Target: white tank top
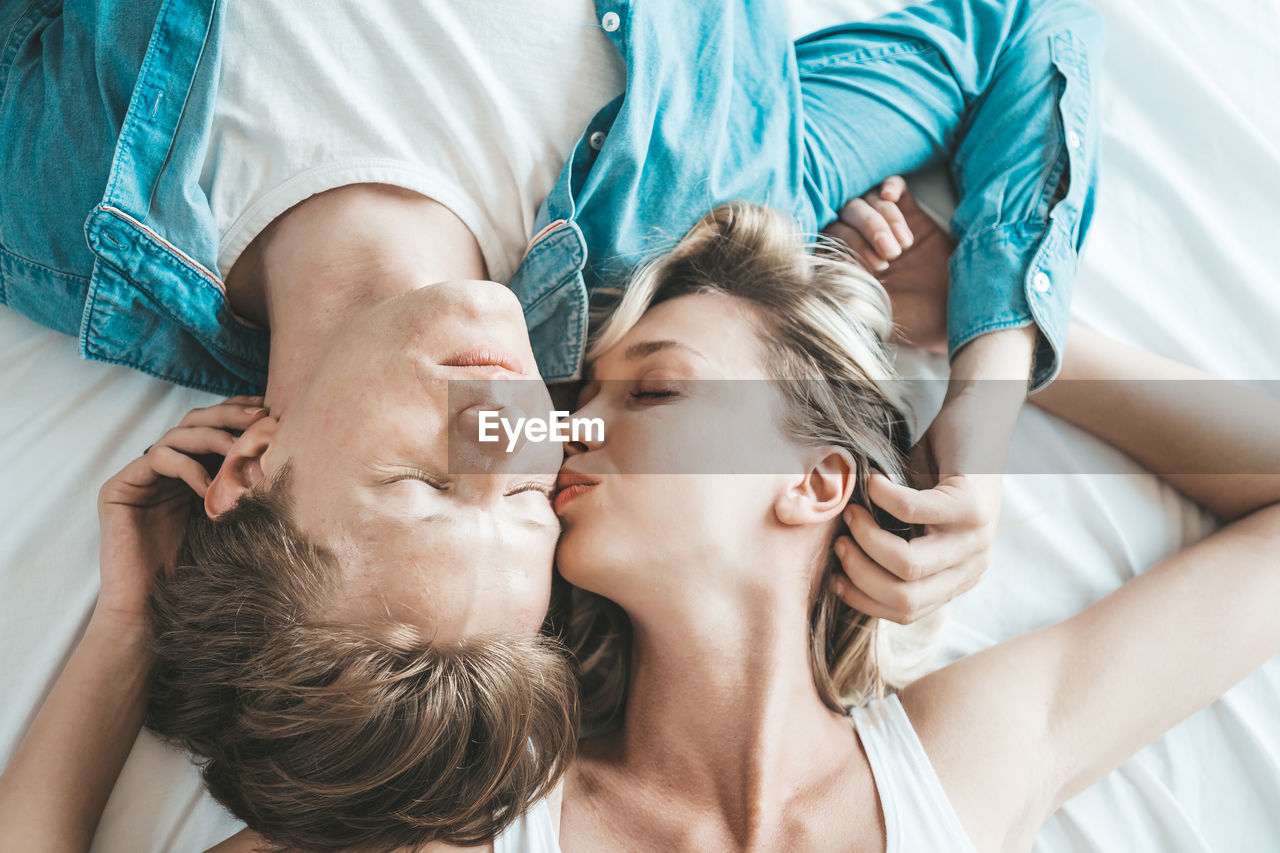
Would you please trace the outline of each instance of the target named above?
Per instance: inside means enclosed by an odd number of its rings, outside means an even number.
[[[475,234],[493,279],[508,282],[527,245],[537,211],[591,118],[626,87],[624,62],[599,25],[592,0],[361,0],[357,2],[316,2],[305,0],[237,0],[227,6],[222,64],[208,150],[201,180],[221,235],[218,265],[224,276],[247,245],[275,218],[310,195],[352,183],[387,183],[422,193],[451,209]]]
[[[890,696],[850,710],[850,716],[867,755],[884,816],[886,832],[886,853],[977,853],[951,806],[919,739],[897,696]],[[494,840],[494,853],[561,853],[557,833],[547,802],[543,799]]]
[[[954,811],[914,729],[897,696],[890,696],[849,711],[869,761],[884,817],[886,834],[886,853],[977,853]]]

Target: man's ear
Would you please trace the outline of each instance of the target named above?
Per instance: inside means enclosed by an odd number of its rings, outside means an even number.
[[[856,465],[850,453],[842,447],[828,447],[822,449],[814,456],[803,477],[792,482],[777,496],[774,506],[776,516],[781,523],[791,525],[806,525],[822,523],[839,516],[851,498],[856,481]]]
[[[206,513],[211,519],[216,519],[234,507],[241,497],[253,489],[263,479],[262,458],[274,439],[279,425],[279,419],[269,415],[256,421],[236,439],[207,490],[204,502]]]

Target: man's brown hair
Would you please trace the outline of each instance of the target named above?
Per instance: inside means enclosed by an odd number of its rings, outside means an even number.
[[[147,726],[194,753],[211,794],[239,818],[274,844],[316,851],[356,850],[381,851],[438,840],[465,846],[490,840],[559,781],[575,748],[578,710],[572,670],[560,646],[546,636],[523,640],[482,636],[438,647],[416,625],[399,622],[340,623],[322,616],[337,587],[337,564],[332,554],[307,539],[291,521],[287,468],[268,488],[246,497],[216,521],[194,511],[174,572],[158,581],[152,602],[158,657],[149,699]]]

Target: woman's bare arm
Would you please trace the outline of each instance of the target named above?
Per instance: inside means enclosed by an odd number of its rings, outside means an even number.
[[[1236,473],[1170,477],[1178,487],[1223,518],[1245,517],[1167,559],[1073,618],[963,659],[908,687],[901,696],[955,808],[980,850],[1026,849],[1039,825],[1057,807],[1184,718],[1204,707],[1280,650],[1280,621],[1275,618],[1280,582],[1280,477]],[[1063,375],[1094,379],[1115,377],[1142,382],[1051,387],[1032,400],[1103,436],[1148,465],[1213,470],[1275,470],[1274,430],[1244,422],[1243,412],[1264,421],[1277,413],[1276,402],[1225,382],[1213,390],[1226,410],[1190,405],[1152,379],[1205,379],[1205,375],[1074,328]]]
[[[1168,729],[1212,701],[1280,650],[1280,622],[1274,615],[1280,596],[1280,507],[1272,506],[1254,513],[1169,558],[1071,619],[969,656],[907,687],[901,697],[948,795],[979,850],[1024,850],[1039,825],[1052,811]]]
[[[210,476],[193,456],[225,452],[234,438],[228,430],[242,430],[263,415],[260,398],[234,398],[226,403],[194,411],[145,453],[108,481],[99,493],[101,589],[87,631],[0,779],[0,850],[83,851],[89,848],[102,812],[142,724],[146,702],[146,685],[154,657],[146,606],[154,576],[171,563],[179,545],[194,492],[202,497]]]
[[[83,638],[0,779],[0,848],[8,850],[87,851],[102,811],[141,726],[145,709],[146,681],[152,661],[146,629],[95,615]]]

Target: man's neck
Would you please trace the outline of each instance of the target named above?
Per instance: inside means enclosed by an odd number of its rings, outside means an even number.
[[[487,278],[484,259],[470,230],[449,209],[417,193],[386,185],[354,184],[312,196],[278,217],[246,249],[226,276],[227,295],[235,313],[270,330],[271,338],[266,403],[276,413],[288,408],[319,355],[329,347],[333,334],[353,312],[438,281]]]

